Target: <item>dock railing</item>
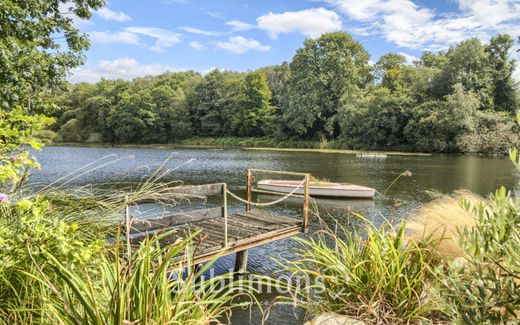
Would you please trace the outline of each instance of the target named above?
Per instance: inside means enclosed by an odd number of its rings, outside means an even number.
[[[303,195],[295,193],[299,188],[298,186],[294,191],[289,193],[280,199],[272,202],[281,202],[290,197],[303,197],[303,208],[302,215],[303,213],[302,231],[307,233],[308,227],[310,196],[310,189],[311,173],[305,173],[281,171],[248,168],[246,179],[247,185],[246,198],[246,211],[250,211],[253,204],[252,201],[252,192],[280,195],[285,195],[282,193],[262,190],[253,188],[254,178],[253,173],[271,174],[293,176],[303,176],[302,184],[303,190]]]

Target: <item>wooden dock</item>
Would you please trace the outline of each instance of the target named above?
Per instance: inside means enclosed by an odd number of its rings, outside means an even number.
[[[223,204],[219,207],[205,209],[159,217],[154,219],[138,220],[131,220],[132,243],[136,244],[151,234],[176,229],[173,233],[160,240],[162,246],[169,245],[194,233],[200,231],[194,240],[195,250],[192,255],[196,264],[213,259],[216,255],[221,256],[237,253],[235,268],[236,272],[245,272],[247,268],[247,255],[248,249],[298,234],[306,231],[308,214],[308,183],[304,188],[303,218],[299,219],[275,215],[266,210],[253,210],[252,206],[259,203],[250,202],[253,185],[252,168],[247,171],[247,194],[245,211],[228,216],[227,209],[227,184],[223,183],[176,187],[170,191],[170,195],[198,195],[209,196],[218,195],[222,197]],[[289,173],[293,175],[303,175],[307,184],[310,180],[310,174]]]

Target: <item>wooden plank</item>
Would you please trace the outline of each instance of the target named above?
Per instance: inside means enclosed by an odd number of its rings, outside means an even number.
[[[287,223],[291,223],[299,222],[299,220],[297,219],[276,215],[266,211],[260,210],[253,210],[248,212],[244,212],[236,213],[239,215],[249,217],[249,216],[258,217],[264,220],[268,220],[275,223],[283,222]]]
[[[184,194],[200,196],[210,196],[221,195],[223,192],[223,187],[225,183],[216,183],[212,184],[195,185],[187,186],[181,186],[172,188],[167,192],[170,194]]]
[[[216,253],[220,253],[220,256],[228,255],[242,250],[260,246],[267,243],[288,237],[293,236],[301,232],[301,227],[296,226],[294,227],[287,228],[272,234],[267,234],[272,237],[264,236],[259,236],[259,238],[252,238],[247,242],[243,241],[241,244],[237,242],[230,246],[229,248],[222,252],[219,251],[202,254],[196,256],[193,263],[200,263],[211,260],[215,255]]]
[[[243,221],[248,220],[260,222],[267,225],[273,224],[292,225],[301,223],[297,220],[287,218],[283,218],[264,213],[250,213],[253,211],[249,211],[251,212],[239,213],[233,216],[234,217]]]
[[[180,213],[169,215],[163,217],[150,219],[134,220],[132,226],[131,233],[135,233],[148,231],[162,228],[166,228],[171,227],[177,225],[188,223],[192,223],[198,221],[222,217],[222,207],[216,207],[207,209],[192,211],[188,213]]]

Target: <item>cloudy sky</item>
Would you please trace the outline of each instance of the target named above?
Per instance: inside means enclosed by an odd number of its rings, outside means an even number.
[[[389,52],[401,53],[411,61],[425,50],[442,50],[469,37],[477,37],[485,42],[496,33],[507,32],[516,37],[520,36],[520,0],[271,0],[108,0],[107,6],[94,14],[90,21],[75,21],[81,30],[90,34],[91,46],[87,53],[87,63],[74,71],[69,79],[73,82],[85,81],[94,83],[102,77],[131,79],[139,76],[191,69],[204,73],[214,68],[244,71],[291,60],[297,48],[301,47],[305,38],[316,37],[322,33],[342,30],[350,33],[368,49],[374,62],[382,54]],[[515,75],[520,80],[520,69]]]

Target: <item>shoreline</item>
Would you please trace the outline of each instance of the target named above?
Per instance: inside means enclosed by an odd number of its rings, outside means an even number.
[[[61,142],[54,142],[47,144],[47,146],[66,147],[85,147],[120,148],[158,149],[173,149],[177,148],[184,149],[238,149],[252,151],[267,151],[290,152],[323,153],[354,155],[359,154],[377,154],[391,156],[432,156],[434,153],[407,152],[403,151],[364,150],[341,149],[331,148],[311,148],[291,147],[257,146],[248,146],[232,144],[226,145],[221,143],[209,144],[184,143],[156,144],[122,144],[100,143]]]

